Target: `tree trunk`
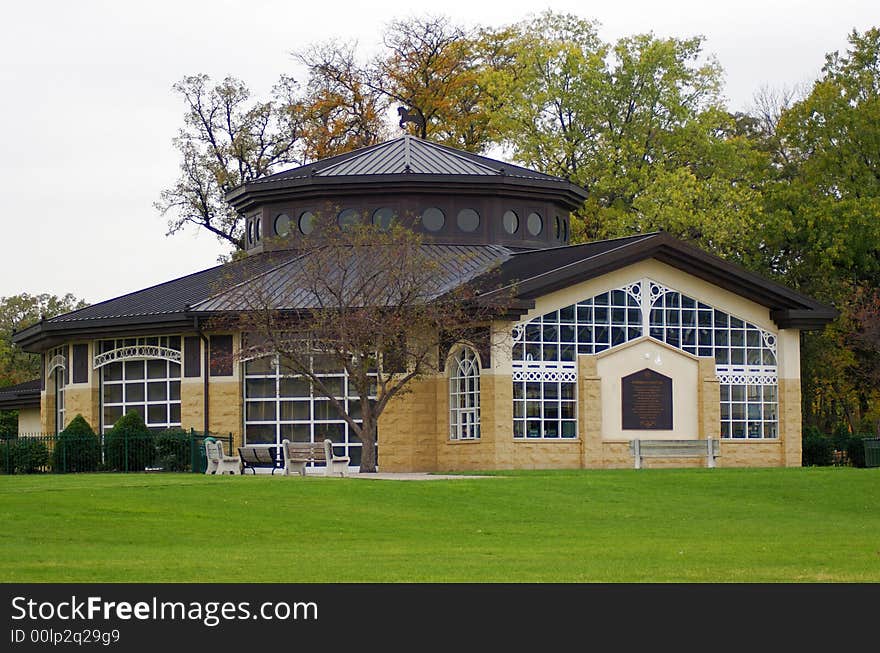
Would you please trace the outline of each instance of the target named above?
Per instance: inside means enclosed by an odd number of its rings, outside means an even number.
[[[374,423],[369,423],[365,419],[363,423],[362,439],[362,448],[360,468],[360,473],[376,473],[377,469],[377,454],[376,450],[377,428]]]

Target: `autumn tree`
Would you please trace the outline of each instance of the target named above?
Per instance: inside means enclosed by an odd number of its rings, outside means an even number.
[[[366,63],[359,63],[352,48],[333,42],[310,46],[294,53],[294,57],[308,69],[312,86],[317,89],[337,89],[326,95],[325,110],[344,113],[351,119],[373,118],[378,111],[391,116],[395,127],[406,129],[409,133],[469,151],[480,152],[493,142],[495,134],[491,116],[501,96],[493,92],[492,75],[511,63],[511,58],[506,55],[506,42],[491,30],[467,29],[442,16],[391,21],[382,37],[383,49]],[[353,102],[354,97],[368,98],[369,102]]]
[[[358,66],[355,47],[334,41],[309,45],[293,55],[308,71],[307,91],[302,101],[303,121],[303,157],[307,160],[320,160],[358,148],[376,144],[386,139],[389,130],[385,116],[387,101],[386,95],[368,83]]]
[[[389,229],[364,223],[340,230],[332,220],[321,220],[314,238],[302,247],[296,265],[287,270],[284,288],[258,280],[227,292],[222,301],[240,308],[232,317],[216,317],[213,325],[238,329],[247,335],[241,353],[242,359],[277,357],[283,373],[307,378],[317,394],[326,397],[362,444],[360,472],[376,472],[377,422],[391,401],[411,390],[413,382],[445,366],[444,345],[481,332],[487,344],[490,321],[504,309],[504,299],[497,295],[490,304],[479,301],[479,295],[468,282],[479,275],[484,290],[491,275],[483,263],[423,245],[420,234],[394,222]],[[343,370],[348,378],[349,396],[356,397],[357,411],[350,414],[322,372]]]
[[[162,191],[155,206],[164,215],[169,216],[168,234],[174,234],[190,224],[205,229],[237,250],[243,248],[243,227],[238,215],[225,200],[225,194],[239,185],[266,176],[285,164],[302,163],[302,154],[299,149],[303,128],[303,116],[296,83],[291,77],[282,76],[272,90],[270,100],[256,102],[245,83],[230,76],[214,85],[209,76],[202,74],[185,77],[173,87],[185,103],[184,125],[173,142],[181,157],[180,175],[174,185]]]

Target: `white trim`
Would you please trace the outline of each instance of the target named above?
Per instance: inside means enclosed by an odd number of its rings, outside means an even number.
[[[49,360],[48,365],[47,374],[50,375],[57,369],[59,368],[66,371],[66,360],[65,356],[59,354],[55,356]]]
[[[94,369],[98,369],[110,363],[131,360],[155,360],[159,359],[177,363],[181,363],[181,352],[170,348],[152,345],[137,345],[133,346],[127,346],[118,348],[95,356],[94,361]]]

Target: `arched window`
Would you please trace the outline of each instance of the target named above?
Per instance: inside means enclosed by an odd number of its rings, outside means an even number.
[[[650,336],[692,354],[703,356],[714,356],[716,363],[716,373],[720,383],[721,437],[735,439],[778,439],[778,383],[776,345],[776,335],[744,320],[654,282],[649,282],[650,304]]]
[[[49,354],[48,367],[48,378],[54,383],[55,401],[55,434],[61,432],[65,427],[65,388],[67,381],[67,346],[62,346],[51,350]]]
[[[450,358],[448,366],[449,378],[450,424],[450,440],[475,440],[480,438],[480,364],[476,352],[468,346],[461,346]]]
[[[778,439],[778,394],[776,334],[649,279],[643,279],[623,287],[610,290],[519,324],[513,329],[514,438],[576,438],[576,407],[577,354],[597,354],[646,335],[693,355],[715,358],[715,367],[720,386],[721,437],[736,439]]]
[[[133,410],[139,413],[148,427],[152,429],[163,429],[181,427],[181,336],[156,336],[109,340],[103,340],[98,343],[98,352],[94,360],[94,367],[101,370],[101,384],[102,428],[105,433],[126,413]]]

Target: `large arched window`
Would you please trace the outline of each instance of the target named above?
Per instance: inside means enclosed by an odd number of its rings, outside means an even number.
[[[450,427],[450,440],[475,440],[480,438],[480,364],[476,352],[470,347],[464,345],[455,350],[449,361],[448,367],[449,377]]]
[[[94,367],[101,370],[102,429],[105,433],[126,413],[133,410],[139,413],[147,426],[153,429],[165,429],[181,426],[181,396],[180,392],[181,364],[181,338],[177,336],[156,336],[99,341]]]
[[[721,437],[735,439],[774,439],[778,437],[778,382],[775,334],[674,290],[650,281],[650,336],[693,354],[701,356],[714,356],[716,363],[716,374],[720,382]]]
[[[720,386],[721,437],[737,439],[774,439],[778,437],[778,407],[776,334],[649,279],[643,279],[627,286],[607,291],[518,325],[513,330],[514,438],[575,438],[576,434],[576,414],[577,354],[596,354],[646,335],[696,356],[714,357]]]

